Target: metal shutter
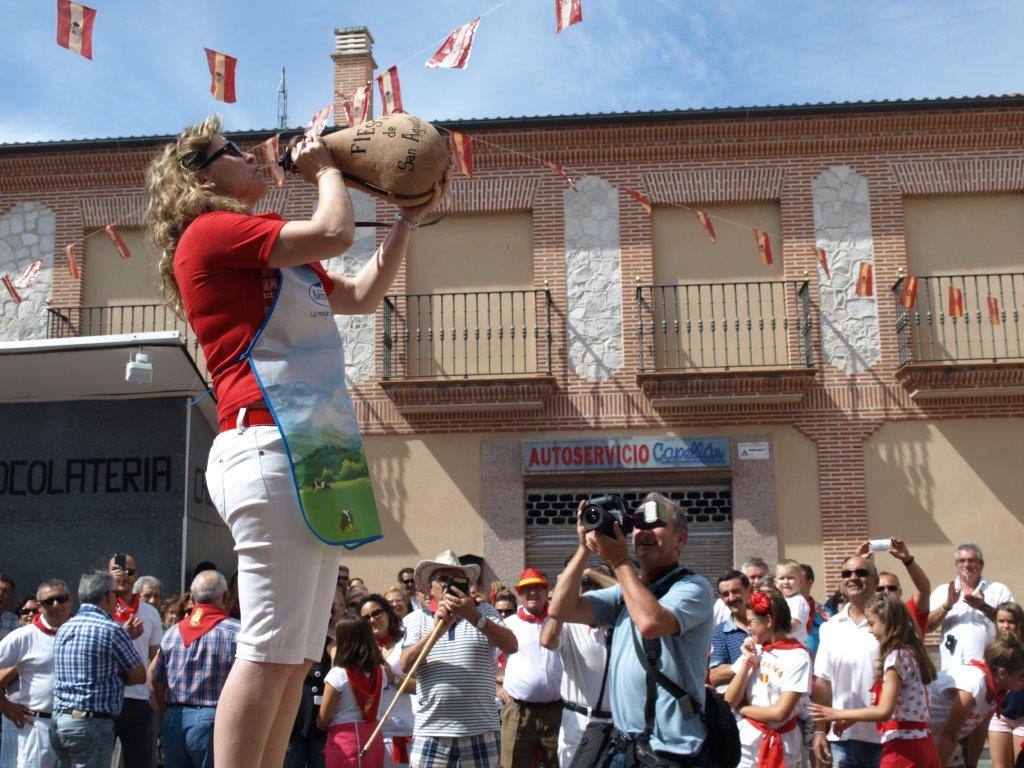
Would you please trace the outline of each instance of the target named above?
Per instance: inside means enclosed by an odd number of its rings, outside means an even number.
[[[683,563],[712,581],[733,567],[731,489],[729,485],[705,485],[676,488],[655,488],[630,486],[550,490],[529,488],[526,498],[526,566],[540,569],[553,581],[562,570],[564,562],[576,549],[575,517],[580,501],[603,493],[615,493],[622,496],[630,509],[649,491],[657,491],[677,502],[687,512],[689,537],[683,552]]]

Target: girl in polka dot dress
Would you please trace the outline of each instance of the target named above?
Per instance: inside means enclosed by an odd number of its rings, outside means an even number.
[[[880,768],[937,768],[939,764],[938,754],[929,727],[929,709],[927,686],[935,677],[936,671],[926,652],[914,621],[906,607],[900,600],[885,595],[874,600],[865,611],[870,632],[878,639],[880,647],[873,706],[859,709],[839,710],[815,704],[809,705],[815,722],[833,723],[833,730],[839,733],[854,722],[875,722],[882,735],[883,749]]]

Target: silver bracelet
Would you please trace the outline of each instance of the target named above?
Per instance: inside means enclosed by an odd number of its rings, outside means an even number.
[[[406,217],[399,210],[394,217],[394,221],[402,223],[410,229],[414,231],[420,227],[420,222],[412,220]]]

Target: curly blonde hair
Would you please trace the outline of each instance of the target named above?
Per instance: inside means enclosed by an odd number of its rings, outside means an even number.
[[[174,142],[167,144],[149,166],[147,183],[150,196],[148,234],[150,241],[160,254],[158,269],[162,282],[164,302],[183,318],[184,312],[180,292],[174,273],[173,264],[177,245],[186,227],[201,214],[213,211],[247,212],[247,206],[239,200],[203,189],[196,171],[188,169],[197,167],[206,156],[206,150],[222,128],[222,118],[214,114],[182,131]]]

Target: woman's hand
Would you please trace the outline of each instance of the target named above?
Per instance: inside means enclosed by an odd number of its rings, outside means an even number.
[[[289,153],[293,164],[305,180],[312,184],[317,185],[317,173],[324,168],[336,168],[333,157],[320,136],[304,136],[293,138],[289,145]]]
[[[402,215],[406,218],[415,221],[420,221],[436,208],[444,198],[450,188],[451,178],[451,168],[446,170],[442,181],[434,184],[432,197],[425,203],[417,206],[407,207],[402,209]]]
[[[742,658],[750,666],[755,668],[760,666],[760,655],[757,650],[756,643],[753,637],[747,637],[743,642],[740,649]]]
[[[808,708],[814,722],[817,723],[826,723],[839,721],[842,715],[842,711],[819,704],[809,703]]]

